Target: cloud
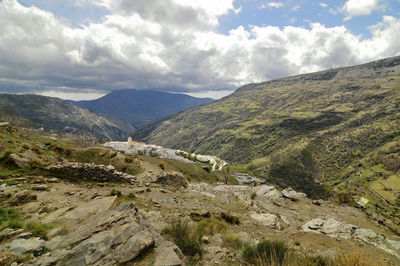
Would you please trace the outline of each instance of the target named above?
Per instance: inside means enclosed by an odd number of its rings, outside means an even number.
[[[343,13],[347,15],[347,17],[343,20],[348,20],[355,16],[359,16],[368,15],[378,8],[379,0],[348,0],[341,9]]]
[[[328,7],[328,4],[327,4],[323,2],[319,3],[320,6],[324,8]]]
[[[283,3],[279,2],[268,2],[265,4],[263,4],[259,6],[259,9],[272,8],[279,8],[283,7]]]
[[[361,63],[384,57],[398,55],[400,51],[400,19],[388,16],[383,17],[382,21],[370,27],[371,37],[367,38],[352,34],[346,27],[328,27],[314,22],[307,28],[289,26],[284,28],[265,26],[238,27],[223,35],[216,30],[221,16],[237,10],[232,1],[219,1],[220,5],[213,5],[214,1],[167,0],[163,1],[86,0],[86,4],[103,5],[111,11],[99,21],[75,27],[59,19],[49,12],[33,7],[24,7],[15,0],[3,0],[0,5],[0,92],[39,92],[66,97],[71,94],[87,93],[93,96],[121,88],[152,89],[199,94],[207,91],[218,90],[225,91],[252,82],[258,82],[296,74]]]

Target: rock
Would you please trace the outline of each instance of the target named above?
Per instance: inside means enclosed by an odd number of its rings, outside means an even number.
[[[316,218],[308,222],[302,226],[303,231],[307,232],[311,232],[317,230],[321,228],[325,221],[324,220],[320,218]],[[317,233],[320,233],[318,230]]]
[[[12,252],[19,256],[21,256],[27,253],[36,251],[37,252],[38,252],[44,249],[45,245],[45,241],[40,239],[41,238],[32,238],[30,239],[18,239],[14,240],[8,245],[8,249]]]
[[[209,244],[210,242],[209,238],[207,236],[203,236],[201,239],[201,242],[205,244]]]
[[[354,238],[365,241],[365,242],[369,242],[373,240],[378,238],[378,235],[371,229],[356,229],[353,235]]]
[[[65,208],[61,208],[51,213],[42,220],[43,223],[53,223],[53,222],[61,220],[61,218],[60,217],[64,215],[66,213],[74,208],[75,207],[63,207]]]
[[[163,185],[167,185],[179,187],[186,187],[187,185],[187,183],[182,173],[174,172],[170,172],[166,173],[161,173],[161,174],[157,176],[157,180],[155,182]]]
[[[33,151],[29,150],[26,150],[21,153],[16,154],[14,153],[10,154],[8,157],[15,165],[21,168],[27,168],[31,167],[31,163],[35,161],[39,161],[40,160],[39,158]]]
[[[253,176],[251,176],[245,173],[235,173],[230,176],[232,176],[240,183],[238,184],[253,185],[264,184],[266,180],[258,178]]]
[[[304,193],[294,191],[292,188],[289,188],[285,189],[281,192],[283,196],[284,197],[292,200],[295,201],[299,200],[303,198],[307,198],[307,195]]]
[[[275,229],[279,229],[280,228],[279,221],[277,216],[273,214],[267,213],[266,214],[262,213],[260,214],[254,213],[249,216],[258,222],[262,225],[270,227]]]
[[[64,229],[63,227],[57,227],[59,228],[55,228],[49,231],[47,235],[49,237],[47,238],[52,238],[57,235],[61,233]]]
[[[39,184],[41,185],[36,185],[31,187],[32,190],[37,191],[44,191],[48,190],[48,186],[44,184]]]
[[[322,200],[312,200],[312,204],[319,206],[321,206],[323,202]]]
[[[178,247],[174,244],[171,242],[167,241],[163,243],[156,249],[156,260],[154,264],[154,266],[175,266],[184,265],[183,262],[183,257],[182,253]]]
[[[61,218],[63,220],[80,220],[85,218],[91,215],[107,211],[117,203],[117,196],[113,196],[111,197],[107,197],[100,199],[98,199],[91,201],[79,206],[76,208],[70,211],[65,213]]]
[[[254,187],[254,191],[258,197],[274,198],[278,198],[281,194],[274,186],[264,185],[262,185],[255,188]]]
[[[13,195],[9,200],[9,204],[13,206],[17,206],[22,205],[29,202],[35,201],[37,200],[37,196],[31,193],[30,191],[26,190],[22,190]]]
[[[304,232],[322,233],[327,235],[331,237],[346,239],[351,239],[353,233],[356,228],[356,227],[350,224],[345,224],[332,218],[330,218],[326,220],[320,218],[316,218],[308,222],[304,225],[303,224],[302,228]]]
[[[16,236],[16,238],[21,239],[19,238],[27,239],[32,237],[32,233],[27,232],[23,232],[25,233],[22,233]]]

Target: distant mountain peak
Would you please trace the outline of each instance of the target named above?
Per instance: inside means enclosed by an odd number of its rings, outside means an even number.
[[[141,127],[145,126],[160,120],[168,116],[182,111],[192,107],[212,102],[213,100],[209,98],[198,98],[183,94],[170,93],[152,90],[123,89],[110,92],[110,93],[96,100],[84,101],[77,101],[73,103],[81,107],[103,114],[118,118],[132,123],[136,126]]]

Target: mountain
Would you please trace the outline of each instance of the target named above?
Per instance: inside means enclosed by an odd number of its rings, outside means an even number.
[[[369,207],[388,217],[400,222],[398,215],[398,208],[400,201],[400,56],[361,65],[335,69],[243,86],[229,96],[209,104],[193,108],[136,132],[135,139],[172,148],[181,149],[203,154],[213,154],[231,162],[246,164],[247,169],[274,183],[299,189],[312,196],[336,195],[345,201],[365,197],[370,201]]]
[[[115,117],[132,123],[139,128],[150,124],[168,116],[192,107],[212,102],[214,100],[207,98],[197,98],[182,94],[175,94],[156,91],[135,90],[131,89],[125,90],[114,91],[96,100],[72,102],[81,107],[100,113]]]
[[[38,128],[42,127],[46,129],[76,134],[83,134],[106,140],[117,140],[124,139],[136,130],[133,126],[126,122],[116,119],[107,117],[94,113],[63,100],[57,98],[34,95],[22,95],[0,94],[0,117],[4,120],[16,119],[23,126],[30,126]]]

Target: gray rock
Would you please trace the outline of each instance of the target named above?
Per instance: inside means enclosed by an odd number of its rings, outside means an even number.
[[[262,213],[260,214],[254,213],[249,216],[252,218],[262,225],[277,229],[281,228],[280,227],[279,221],[277,216],[273,214],[267,213],[266,214]]]
[[[262,185],[253,189],[258,197],[275,198],[279,197],[282,194],[273,186],[266,185]]]
[[[316,218],[308,222],[302,226],[303,231],[308,232],[313,232],[320,233],[319,231],[315,231],[321,228],[325,221],[324,220],[320,218]]]
[[[167,241],[163,243],[156,249],[156,260],[154,266],[175,266],[184,265],[182,260],[183,256],[181,252],[178,247],[174,244],[168,241]]]
[[[33,238],[29,239],[18,239],[14,240],[8,245],[8,249],[12,252],[19,256],[21,256],[27,253],[35,251],[40,251],[44,249],[45,245],[45,241],[40,239],[41,238]]]
[[[292,188],[289,188],[285,189],[281,192],[283,196],[284,197],[292,200],[295,201],[299,200],[303,198],[307,198],[307,195],[304,193],[294,191]]]
[[[70,211],[65,213],[62,217],[59,217],[63,220],[80,220],[85,218],[91,215],[107,211],[117,203],[117,196],[113,196],[111,197],[107,197],[100,199],[98,199],[91,201],[79,206],[76,208]]]

